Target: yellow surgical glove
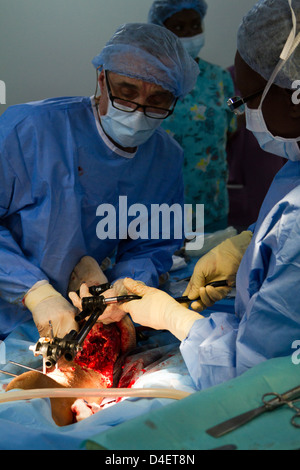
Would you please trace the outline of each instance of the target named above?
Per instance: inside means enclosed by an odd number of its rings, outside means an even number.
[[[226,240],[214,248],[201,258],[196,265],[190,281],[184,293],[190,300],[201,299],[192,303],[191,307],[195,310],[201,311],[212,305],[216,302],[226,297],[235,284],[236,276],[240,263],[245,252],[251,241],[253,235],[251,231],[245,231],[240,234]],[[204,287],[209,283],[226,279],[229,287],[215,287],[210,286]]]
[[[72,330],[78,330],[78,324],[74,318],[76,310],[65,298],[50,285],[48,281],[39,281],[27,292],[24,298],[24,304],[32,312],[33,319],[39,332],[40,336],[50,336],[51,329],[49,323],[51,320],[54,336],[62,338]]]
[[[90,287],[94,285],[100,285],[108,282],[107,278],[100,267],[97,261],[93,258],[89,256],[84,256],[75,267],[70,277],[68,289],[68,292],[73,291],[78,291],[82,283],[86,283]]]
[[[159,330],[168,330],[181,341],[185,339],[195,321],[203,318],[198,314],[184,307],[166,293],[154,288],[148,287],[132,279],[126,278],[124,284],[128,291],[143,298],[140,300],[134,300],[120,305],[123,311],[130,314],[134,322],[138,323],[144,326]]]

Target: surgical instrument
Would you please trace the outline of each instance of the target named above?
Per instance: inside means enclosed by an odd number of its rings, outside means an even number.
[[[286,404],[296,412],[291,421],[292,425],[300,429],[300,409],[294,405],[294,402],[300,400],[300,385],[282,394],[274,393],[267,393],[262,396],[263,405],[259,407],[234,417],[206,430],[207,433],[213,437],[218,438],[242,426],[263,413],[272,411]],[[269,399],[267,398],[273,396],[274,398]],[[298,418],[299,424],[297,421]]]
[[[0,370],[0,374],[1,373],[11,376],[16,377],[18,377],[18,375],[2,370]]]
[[[101,294],[100,296],[96,295],[89,297],[83,297],[82,300],[82,312],[81,312],[75,316],[75,320],[78,322],[82,321],[85,317],[89,315],[92,310],[99,307],[102,308],[104,304],[105,306],[116,303],[124,302],[128,302],[132,300],[140,300],[141,298],[139,295],[128,295],[116,296],[118,297],[104,298]],[[223,280],[221,281],[217,281],[210,283],[206,284],[206,286],[211,286],[215,287],[228,286],[228,282]],[[180,303],[191,302],[187,295],[182,297],[176,297],[175,300]],[[96,292],[94,287],[92,287],[93,291]]]
[[[33,371],[38,372],[43,374],[43,372],[39,370],[33,368],[19,363],[14,361],[9,360],[8,362],[12,364],[20,367],[23,368]]]
[[[220,280],[222,281],[216,281],[206,284],[205,287],[210,286],[217,288],[215,287],[231,287],[227,284],[229,283],[225,280]],[[184,297],[179,297],[175,298],[176,301],[180,303],[187,303],[196,301],[199,299],[192,300],[187,296],[182,296]]]
[[[81,312],[75,316],[75,320],[78,322],[82,321],[86,316],[90,315],[91,311],[92,311],[96,308],[100,307],[101,309],[106,307],[107,305],[124,302],[128,302],[132,300],[140,300],[142,297],[135,295],[125,295],[108,298],[106,298],[101,295],[100,296],[84,297],[82,299],[82,312]]]

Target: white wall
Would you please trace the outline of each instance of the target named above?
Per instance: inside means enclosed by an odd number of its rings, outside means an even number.
[[[10,105],[54,96],[91,95],[95,91],[96,76],[91,60],[102,48],[120,24],[128,22],[143,22],[147,20],[147,15],[153,0],[0,0],[0,80],[6,84],[6,104],[1,104],[4,100],[0,98],[0,114]],[[225,67],[233,63],[236,46],[236,32],[242,17],[254,4],[256,0],[207,0],[209,7],[205,22],[207,39],[202,55],[205,59]]]

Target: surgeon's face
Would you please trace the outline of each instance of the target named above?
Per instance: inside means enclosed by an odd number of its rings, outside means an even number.
[[[278,136],[286,138],[297,138],[300,134],[300,105],[294,105],[292,101],[292,94],[294,91],[284,89],[276,85],[272,85],[264,100],[262,108],[265,121],[269,130],[274,136]],[[250,68],[237,51],[235,62],[236,83],[242,97],[244,98],[264,89],[267,84],[266,80],[251,68]],[[261,94],[246,103],[250,109],[258,109],[262,96],[263,91]]]
[[[186,9],[176,13],[169,18],[164,22],[164,26],[175,34],[179,37],[191,37],[202,33],[203,31],[201,18],[200,14],[196,11],[192,9]]]
[[[115,73],[109,72],[108,77],[112,95],[119,98],[137,103],[141,105],[157,107],[167,109],[171,107],[174,101],[174,97],[172,93],[155,84],[141,80],[120,75]],[[107,90],[104,71],[102,71],[99,77],[99,83],[101,91],[101,94],[99,106],[100,115],[106,115],[109,100]],[[139,108],[136,112],[143,111]]]

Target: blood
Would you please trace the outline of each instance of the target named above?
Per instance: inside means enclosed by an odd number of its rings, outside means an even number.
[[[118,385],[118,388],[132,388],[132,387],[136,381],[142,374],[146,372],[144,368],[144,360],[141,358],[132,362],[131,363],[130,358],[123,368],[123,372]],[[120,397],[115,399],[116,403],[117,403],[123,399]]]
[[[98,372],[105,376],[110,384],[113,385],[113,374],[115,362],[120,352],[121,346],[121,340],[119,328],[114,324],[108,325],[104,325],[101,323],[97,323],[87,336],[84,342],[82,350],[77,355],[74,360],[79,366],[88,368]]]

